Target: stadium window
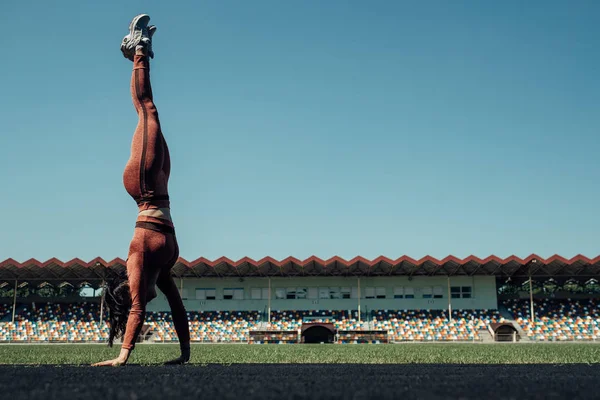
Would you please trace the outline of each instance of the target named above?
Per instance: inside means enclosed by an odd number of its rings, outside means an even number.
[[[385,299],[386,297],[386,289],[383,287],[377,287],[376,290],[376,298],[379,299]]]
[[[341,290],[341,298],[344,299],[350,299],[351,297],[351,291],[350,287],[342,287]]]
[[[433,297],[437,299],[443,298],[443,288],[440,286],[435,286],[433,289]]]
[[[314,287],[309,287],[308,290],[308,298],[311,299],[318,299],[318,288]]]
[[[357,299],[359,297],[358,294],[358,287],[352,287],[351,292],[351,298],[353,299]]]
[[[404,290],[405,298],[408,299],[414,299],[414,288],[410,287],[405,287]]]
[[[294,287],[290,288],[287,288],[286,291],[286,299],[296,299],[296,288]]]
[[[467,286],[462,286],[464,287],[451,287],[451,297],[454,298],[471,298],[472,292],[472,288]]]
[[[216,289],[199,288],[197,289],[196,290],[196,299],[199,300],[215,300],[216,293]],[[182,294],[182,298],[183,297],[187,296],[187,292],[184,288],[184,293]]]
[[[365,290],[365,298],[367,299],[371,299],[375,298],[375,288],[373,287],[366,287]]]
[[[400,299],[404,298],[404,288],[402,287],[395,287],[394,290],[394,298],[396,299]]]
[[[430,287],[424,287],[422,290],[422,297],[425,299],[431,299],[432,297],[432,288]]]
[[[284,288],[276,288],[275,291],[275,298],[278,299],[285,299],[286,297],[286,289]]]
[[[216,300],[216,289],[212,288],[210,289],[206,289],[206,300]]]
[[[330,292],[328,287],[320,287],[319,290],[319,299],[329,299],[330,297]]]
[[[307,295],[307,288],[303,287],[304,288],[297,288],[296,293],[296,298],[299,299],[306,299]]]
[[[331,287],[330,290],[330,298],[333,299],[340,299],[340,288],[338,287]]]
[[[471,287],[462,287],[462,298],[471,298]]]
[[[270,297],[270,295],[269,288],[262,288],[262,299],[268,300]]]
[[[261,288],[252,288],[251,291],[251,299],[254,300],[260,300],[261,298]]]
[[[224,289],[223,294],[223,299],[226,300],[232,300],[233,298],[233,289]]]
[[[244,289],[242,288],[237,288],[235,289],[234,290],[234,300],[243,300],[244,298]]]
[[[461,289],[460,287],[452,286],[451,289],[451,298],[456,299],[461,297]]]

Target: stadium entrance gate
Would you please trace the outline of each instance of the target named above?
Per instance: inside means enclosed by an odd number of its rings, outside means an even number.
[[[309,322],[302,324],[301,331],[301,343],[311,344],[326,343],[334,343],[334,339],[336,332],[336,330],[333,323]]]

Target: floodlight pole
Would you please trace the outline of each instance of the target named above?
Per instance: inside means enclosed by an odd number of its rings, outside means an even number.
[[[271,291],[271,279],[269,276],[268,281],[268,316],[267,314],[268,322],[268,323],[270,327],[271,319],[271,296],[272,298]]]
[[[357,292],[358,302],[358,319],[359,325],[361,322],[361,306],[360,302],[361,298],[360,281],[360,277],[358,277],[358,288]]]
[[[530,311],[531,321],[533,325],[535,323],[534,306],[533,298],[532,285],[531,268],[531,264],[529,267],[529,282],[530,302]],[[536,262],[536,259],[531,262]]]
[[[100,317],[99,322],[101,326],[103,322],[103,309],[104,307],[105,291],[104,289],[105,283],[104,279],[102,282],[102,292],[100,310]]]
[[[12,323],[16,322],[15,321],[16,307],[16,302],[18,285],[18,281],[19,280],[15,279],[15,284],[13,298],[13,302],[12,319]]]
[[[448,292],[448,311],[449,321],[452,322],[452,314],[451,295],[451,289],[450,278],[449,274],[447,278]]]

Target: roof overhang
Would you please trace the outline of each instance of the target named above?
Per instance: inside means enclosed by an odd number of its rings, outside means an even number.
[[[246,257],[236,261],[223,257],[212,261],[202,257],[190,262],[180,257],[172,269],[173,277],[258,277],[353,276],[488,276],[519,278],[565,278],[569,277],[580,279],[600,279],[600,256],[593,259],[580,255],[569,259],[556,255],[546,259],[533,254],[523,259],[515,256],[503,259],[494,255],[483,259],[473,256],[461,259],[450,255],[442,260],[429,256],[417,260],[407,256],[391,259],[383,256],[370,260],[359,256],[347,261],[337,256],[326,260],[313,256],[303,260],[292,257],[280,260],[269,257],[256,260]],[[69,282],[73,284],[103,280],[119,274],[123,276],[126,272],[126,261],[118,257],[108,262],[99,257],[87,262],[76,258],[66,262],[53,258],[44,262],[33,259],[22,262],[10,259],[0,262],[0,282],[25,281]]]

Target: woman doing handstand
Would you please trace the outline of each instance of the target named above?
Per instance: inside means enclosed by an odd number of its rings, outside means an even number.
[[[190,358],[190,338],[187,314],[179,292],[169,272],[179,257],[179,250],[170,213],[170,203],[168,193],[168,181],[170,173],[170,159],[168,147],[162,133],[150,83],[149,62],[154,56],[152,48],[152,37],[156,30],[156,26],[148,26],[151,17],[143,13],[132,20],[129,34],[124,37],[121,47],[124,56],[134,62],[131,83],[131,94],[139,119],[132,141],[131,154],[123,175],[124,188],[136,201],[139,211],[134,233],[129,249],[127,263],[127,280],[110,282],[105,287],[104,301],[109,313],[109,344],[111,348],[115,338],[122,337],[121,352],[117,358],[94,364],[96,366],[119,366],[127,363],[143,325],[147,302],[156,297],[155,285],[164,293],[171,308],[174,325],[180,343],[181,357],[167,363],[180,364],[188,362]]]

